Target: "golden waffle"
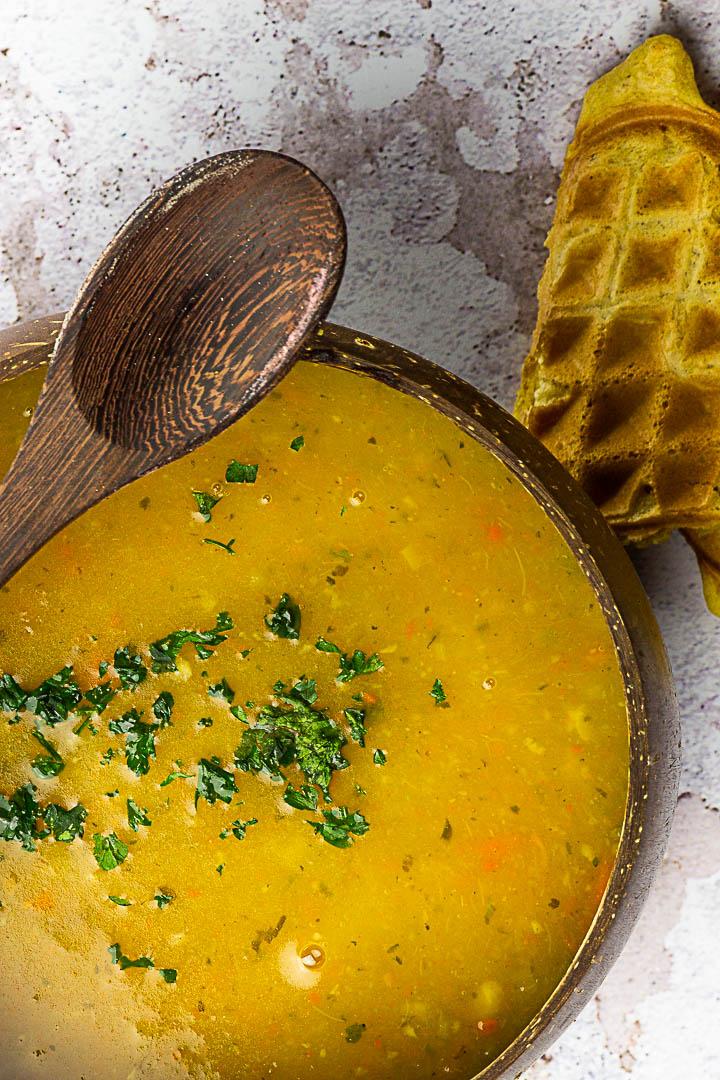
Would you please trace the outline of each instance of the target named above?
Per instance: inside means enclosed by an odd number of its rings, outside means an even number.
[[[590,87],[564,167],[553,226],[546,242],[549,254],[539,288],[539,315],[531,351],[526,361],[515,413],[577,477],[623,540],[641,542],[664,539],[673,528],[706,530],[720,519],[720,116],[701,101],[690,62],[678,40],[662,35],[648,40],[620,65]]]

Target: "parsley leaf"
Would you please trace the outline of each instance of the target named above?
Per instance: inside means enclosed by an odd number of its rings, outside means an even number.
[[[71,810],[54,803],[50,803],[43,813],[43,817],[55,840],[59,842],[69,843],[77,837],[82,838],[84,834],[84,823],[87,817],[87,810],[78,802]]]
[[[206,659],[212,655],[212,649],[227,639],[223,631],[232,630],[234,625],[227,611],[218,614],[214,629],[204,631],[182,630],[176,631],[150,644],[152,660],[152,671],[157,674],[177,671],[176,661],[182,647],[187,643],[192,643],[200,659]]]
[[[73,666],[66,666],[54,675],[48,678],[27,696],[24,707],[52,727],[66,720],[69,714],[79,702],[83,695],[73,677]]]
[[[203,542],[207,544],[219,547],[226,551],[231,555],[235,555],[237,553],[233,550],[233,546],[235,543],[235,538],[230,539],[229,543],[224,543],[214,539],[204,537]]]
[[[145,956],[141,956],[133,961],[122,953],[119,943],[116,943],[108,948],[113,963],[119,965],[122,971],[128,968],[140,968],[147,969],[154,968],[154,962],[152,958]]]
[[[233,701],[236,693],[231,688],[224,677],[219,683],[208,686],[208,695],[215,697],[224,699],[230,705]]]
[[[328,843],[339,848],[346,849],[350,847],[353,842],[353,836],[362,836],[368,831],[369,824],[359,811],[350,812],[345,805],[322,811],[325,822],[307,821],[313,828],[316,834],[321,836]]]
[[[57,776],[65,768],[65,763],[54,745],[37,729],[32,729],[31,734],[48,752],[49,756],[39,755],[32,760],[31,767],[36,776],[46,778]]]
[[[374,673],[384,668],[384,664],[376,652],[367,658],[363,650],[356,649],[351,657],[345,654],[341,655],[339,672],[336,680],[341,683],[347,683],[359,675]]]
[[[196,501],[197,505],[197,511],[206,523],[211,520],[211,512],[215,505],[220,501],[220,497],[215,497],[208,493],[193,490],[192,494]]]
[[[265,624],[272,633],[280,638],[295,640],[299,639],[299,634],[301,623],[301,614],[298,606],[287,593],[283,593],[275,609],[265,616]]]
[[[226,482],[233,483],[248,483],[253,484],[256,482],[259,465],[254,465],[242,464],[233,459],[227,467],[225,476]]]
[[[175,771],[168,774],[168,776],[160,783],[160,787],[165,787],[177,779],[183,778],[188,779],[193,778],[193,774],[187,774],[179,771]]]
[[[108,895],[108,899],[118,906],[126,907],[131,905],[131,901],[127,900],[127,899],[112,895]]]
[[[100,868],[104,871],[110,871],[124,862],[128,854],[128,848],[123,842],[119,840],[115,833],[111,832],[108,836],[94,833],[94,856]]]
[[[385,766],[387,759],[385,753],[380,749],[376,749],[373,755],[373,761],[375,765],[380,766]]]
[[[363,1023],[355,1023],[346,1027],[346,1042],[351,1043],[357,1043],[360,1039],[366,1029],[366,1025]]]
[[[129,826],[133,831],[137,832],[140,825],[145,826],[151,826],[152,822],[147,816],[147,808],[140,808],[130,796],[126,801],[128,822]]]
[[[363,747],[365,746],[364,736],[368,733],[364,723],[366,712],[362,709],[350,708],[343,711],[350,728],[351,737]]]
[[[213,726],[213,719],[210,717],[200,717],[198,721],[197,720],[198,727],[204,728],[208,728]]]
[[[429,695],[434,699],[436,707],[446,700],[446,696],[441,679],[436,678],[430,691],[429,690]]]
[[[290,444],[290,449],[294,451],[299,451],[304,445],[304,435],[299,435],[292,440]]]
[[[230,713],[237,719],[246,724],[250,723],[247,719],[246,713],[241,705],[236,705],[230,707]]]
[[[154,899],[156,902],[159,909],[164,910],[175,899],[174,895],[160,892],[154,895]]]
[[[311,811],[316,811],[318,806],[318,793],[316,789],[307,785],[303,784],[300,790],[297,790],[289,783],[283,797],[285,802],[289,805],[297,809]]]
[[[116,650],[114,655],[113,664],[123,689],[129,689],[133,690],[147,679],[147,671],[140,654],[135,654],[130,646],[125,646]]]
[[[168,984],[174,984],[177,980],[177,969],[169,969],[171,968],[163,969],[156,969],[163,979]]]
[[[84,692],[84,697],[95,707],[93,711],[102,714],[117,692],[111,685],[110,680]]]
[[[315,644],[315,648],[319,651],[329,653],[335,653],[340,654],[341,652],[340,648],[336,645],[328,641],[322,637],[319,637]]]
[[[28,783],[18,789],[8,798],[0,794],[0,839],[19,842],[26,851],[35,851],[35,845],[33,841],[49,835],[49,830],[40,830],[36,823],[41,814],[40,807],[35,798],[36,789],[33,784]]]
[[[219,837],[223,839],[232,833],[232,835],[241,840],[245,838],[246,829],[251,826],[258,823],[258,819],[254,818],[244,822],[239,819],[232,822],[231,828],[223,829]]]
[[[3,673],[0,677],[0,708],[8,712],[16,712],[24,709],[27,698],[27,693],[21,688],[12,675]]]
[[[141,776],[149,772],[149,758],[155,758],[155,734],[161,725],[157,723],[148,724],[141,720],[142,713],[133,708],[117,719],[110,720],[109,731],[115,734],[124,734],[126,738],[125,749],[127,765],[136,775]]]
[[[172,694],[167,691],[162,691],[153,704],[153,714],[158,721],[161,729],[167,726],[172,726],[171,715],[174,704],[174,699]]]
[[[203,758],[198,765],[197,784],[195,796],[195,806],[200,798],[204,798],[209,804],[213,804],[218,799],[226,803],[230,803],[234,794],[238,791],[232,773],[224,769],[216,762]]]

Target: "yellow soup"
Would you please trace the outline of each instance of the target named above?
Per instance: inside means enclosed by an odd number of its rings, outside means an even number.
[[[470,1077],[495,1057],[524,1027],[561,979],[593,919],[614,859],[626,802],[628,737],[623,685],[611,637],[593,592],[560,534],[505,466],[429,406],[347,371],[302,362],[262,404],[212,443],[110,498],[54,538],[0,594],[0,943],[0,1052],[3,1080],[213,1078]],[[0,386],[4,468],[14,452],[42,377],[37,372]]]

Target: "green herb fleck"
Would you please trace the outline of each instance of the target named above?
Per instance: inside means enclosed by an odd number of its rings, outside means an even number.
[[[126,801],[128,824],[133,831],[137,832],[140,825],[145,826],[151,826],[152,822],[147,816],[148,811],[147,808],[140,808],[131,797]]]
[[[249,722],[245,712],[241,705],[236,705],[230,707],[230,713],[237,719],[246,724],[250,723]]]
[[[165,787],[174,781],[181,778],[188,779],[192,779],[194,774],[187,774],[180,771],[175,771],[168,774],[168,776],[160,783],[160,787]]]
[[[343,711],[350,727],[351,737],[363,747],[365,746],[364,736],[368,733],[364,723],[366,712],[362,709],[351,708]]]
[[[147,679],[147,670],[140,655],[133,652],[131,646],[126,646],[116,650],[113,661],[113,665],[123,688],[133,690]]]
[[[131,906],[131,901],[127,900],[127,899],[112,895],[108,895],[108,899],[118,906],[124,907]]]
[[[167,726],[172,726],[171,715],[174,704],[174,699],[172,694],[167,691],[162,691],[153,704],[153,714],[158,721],[161,729]]]
[[[489,924],[491,919],[494,914],[496,910],[495,906],[491,903],[488,903],[485,913],[484,918],[485,923]]]
[[[367,1026],[363,1023],[350,1024],[346,1029],[346,1041],[349,1043],[357,1043],[361,1038]]]
[[[71,810],[54,803],[50,803],[43,812],[43,818],[54,838],[57,842],[69,843],[77,837],[82,838],[84,834],[84,823],[87,817],[87,810],[78,802]]]
[[[24,709],[28,694],[21,688],[12,675],[3,673],[0,677],[0,708],[8,712],[16,712]]]
[[[322,811],[325,822],[318,822],[307,819],[317,835],[333,846],[344,849],[349,848],[353,842],[353,836],[362,836],[368,831],[369,825],[364,816],[358,811],[351,812],[345,805]]]
[[[115,696],[117,692],[111,685],[110,680],[84,692],[85,699],[89,701],[94,707],[94,712],[101,713],[104,711]]]
[[[276,608],[265,616],[265,623],[269,630],[279,638],[298,640],[301,622],[301,614],[298,606],[287,593],[283,593]]]
[[[215,697],[224,699],[230,705],[233,701],[236,693],[231,688],[224,677],[219,683],[208,686],[208,695]]]
[[[98,670],[99,676],[101,679],[105,676],[110,666],[108,661],[104,660],[100,662]]]
[[[289,783],[283,797],[285,802],[296,809],[308,811],[316,811],[318,806],[318,793],[316,789],[308,785],[303,784],[300,790],[297,790]]]
[[[253,465],[243,464],[233,459],[227,467],[225,476],[226,482],[233,483],[248,483],[253,484],[256,482],[258,471],[258,465]]]
[[[299,435],[292,440],[290,444],[290,449],[294,451],[299,451],[304,445],[304,435]]]
[[[245,838],[247,828],[258,823],[258,819],[254,818],[245,821],[238,819],[232,822],[230,828],[223,829],[219,835],[223,839],[232,834],[237,838],[241,840]]]
[[[375,749],[373,756],[373,761],[375,765],[380,766],[385,766],[387,759],[385,753],[380,749]]]
[[[155,894],[154,899],[159,909],[164,910],[175,898],[172,894],[160,893]]]
[[[315,644],[315,648],[319,651],[327,653],[334,653],[341,654],[340,648],[336,645],[328,641],[322,637],[319,637]]]
[[[346,683],[360,675],[373,673],[384,668],[384,664],[376,652],[367,658],[362,650],[356,649],[351,656],[341,654],[339,672],[336,680],[341,683]]]
[[[31,734],[41,745],[48,752],[49,756],[39,755],[32,760],[31,767],[36,776],[46,778],[57,776],[65,768],[65,763],[54,745],[37,729],[32,729]]]
[[[222,863],[216,867],[216,871],[221,877],[226,864],[227,863]]]
[[[231,555],[235,555],[237,553],[232,549],[235,542],[235,538],[230,539],[228,543],[224,543],[214,539],[204,537],[203,542],[209,545],[216,546],[226,551]]]
[[[208,728],[213,726],[213,719],[210,717],[200,717],[197,723],[199,728]]]
[[[441,680],[436,678],[431,690],[429,691],[429,695],[434,699],[436,707],[446,700],[446,695]]]
[[[215,505],[220,501],[220,497],[215,497],[208,493],[193,490],[192,494],[196,501],[197,505],[197,511],[206,523],[211,520],[211,512]]]
[[[67,720],[69,714],[82,699],[82,692],[72,677],[74,667],[66,666],[49,678],[28,694],[23,707],[33,713],[46,723],[51,726]]]
[[[214,629],[205,631],[180,630],[172,633],[150,645],[153,672],[157,674],[177,671],[176,661],[182,647],[187,643],[193,643],[199,659],[206,659],[212,655],[212,649],[228,639],[224,632],[233,629],[234,624],[228,613],[225,611],[218,614]]]
[[[100,868],[104,871],[110,871],[124,862],[128,854],[128,848],[113,832],[106,836],[99,834],[94,834],[94,856]]]
[[[41,815],[41,809],[35,797],[36,789],[33,784],[28,783],[18,789],[8,798],[0,794],[0,840],[19,842],[26,851],[35,851],[34,841],[50,834],[48,829],[40,830],[37,823]]]
[[[238,791],[232,773],[222,768],[218,763],[202,758],[199,764],[197,778],[197,784],[195,796],[195,806],[202,796],[209,804],[213,804],[218,799],[226,803],[230,803],[234,794]]]
[[[125,750],[127,765],[137,776],[145,775],[149,770],[149,764],[150,758],[156,758],[155,745],[155,734],[160,727],[159,723],[148,724],[141,720],[142,713],[133,708],[117,719],[110,720],[109,731],[114,734],[125,734]]]

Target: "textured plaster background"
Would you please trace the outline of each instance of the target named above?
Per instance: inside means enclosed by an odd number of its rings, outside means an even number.
[[[562,159],[587,85],[651,33],[668,31],[681,37],[693,58],[702,90],[711,104],[720,105],[720,1],[507,0],[85,0],[2,0],[0,7],[0,325],[65,308],[105,242],[153,186],[196,157],[243,145],[280,149],[308,161],[337,191],[349,224],[349,262],[334,318],[408,346],[455,370],[510,407],[535,315],[534,297]],[[720,625],[705,612],[693,558],[679,539],[635,558],[665,634],[676,677],[684,728],[683,794],[661,878],[625,953],[579,1021],[527,1075],[532,1080],[652,1080],[681,1076],[712,1080],[720,1076]]]

